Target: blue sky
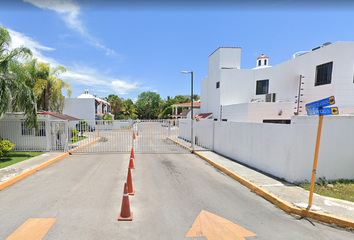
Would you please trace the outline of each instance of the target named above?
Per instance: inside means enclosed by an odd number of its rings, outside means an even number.
[[[91,92],[103,97],[114,94],[124,98],[135,100],[142,91],[156,91],[164,100],[169,96],[190,95],[190,76],[179,72],[184,71],[194,71],[194,93],[200,94],[200,80],[208,75],[208,56],[219,47],[241,47],[241,68],[246,69],[255,67],[257,57],[265,53],[269,58],[269,65],[275,65],[290,59],[295,52],[309,50],[326,42],[347,41],[354,41],[354,31],[353,22],[354,4],[349,1],[321,1],[286,0],[244,1],[221,0],[217,1],[185,0],[148,1],[136,0],[129,1],[89,0],[1,0],[0,5],[0,25],[9,30],[13,40],[13,47],[24,45],[32,49],[35,57],[54,66],[58,64],[63,65],[68,71],[59,77],[69,83],[73,91],[71,97],[77,97],[87,88]]]

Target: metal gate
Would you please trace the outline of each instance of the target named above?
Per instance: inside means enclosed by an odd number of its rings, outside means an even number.
[[[70,132],[69,151],[73,153],[81,152],[130,152],[133,147],[135,152],[152,152],[186,152],[187,150],[180,145],[185,142],[179,135],[179,120],[142,120],[110,121],[106,120],[92,121],[83,121],[70,122]]]

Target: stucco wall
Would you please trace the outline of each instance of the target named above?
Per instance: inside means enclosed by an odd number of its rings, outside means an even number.
[[[223,106],[222,114],[222,118],[232,122],[251,122],[262,123],[264,119],[267,120],[288,120],[292,119],[289,116],[293,115],[294,110],[293,107],[294,103],[279,103],[257,102],[253,102],[251,103],[243,103]],[[278,114],[281,112],[281,115]]]
[[[66,114],[80,119],[91,120],[95,120],[95,99],[93,98],[65,98],[64,105],[63,114]]]
[[[290,182],[306,180],[311,180],[312,167],[314,155],[318,123],[318,117],[298,116],[292,118],[292,125],[233,122],[215,122],[214,150],[219,153],[280,178],[284,178]],[[347,178],[354,179],[354,163],[353,159],[354,153],[354,148],[352,147],[354,140],[354,116],[326,116],[324,117],[316,177],[325,177],[329,179]]]

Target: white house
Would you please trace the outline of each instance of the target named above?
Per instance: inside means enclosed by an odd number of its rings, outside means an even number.
[[[292,115],[306,115],[305,104],[314,101],[322,99],[333,95],[340,114],[347,114],[354,113],[354,42],[337,42],[332,44],[327,43],[309,51],[294,54],[290,60],[274,66],[269,65],[271,59],[262,54],[256,61],[256,66],[252,69],[241,69],[241,48],[219,48],[209,56],[208,76],[201,80],[201,108],[199,113],[213,113],[214,120],[220,120],[236,122],[251,122],[290,123]]]
[[[73,116],[77,118],[84,119],[90,121],[94,121],[98,116],[102,116],[105,114],[111,115],[111,105],[106,101],[98,98],[96,94],[93,95],[89,94],[89,90],[87,88],[82,94],[76,98],[65,98],[64,105],[63,114],[67,114]]]
[[[46,112],[38,113],[37,117],[38,119],[38,129],[27,130],[25,126],[24,112],[17,112],[15,113],[7,113],[2,116],[0,123],[0,137],[6,139],[15,144],[15,151],[50,151],[67,150],[68,142],[70,139],[70,131],[68,127],[70,121],[78,121],[79,119],[66,115],[61,115],[59,114]]]
[[[172,113],[171,117],[175,119],[182,118],[186,118],[189,116],[190,119],[191,106],[192,104],[190,103],[178,103],[176,104],[171,105],[172,109]],[[193,102],[193,106],[193,110],[198,109],[200,109],[200,102]],[[181,111],[178,115],[178,108],[182,108],[182,113]],[[193,118],[197,115],[193,113]]]

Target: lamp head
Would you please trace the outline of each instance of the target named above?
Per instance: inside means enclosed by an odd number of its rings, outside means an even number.
[[[182,71],[180,72],[186,74],[191,73],[187,71]]]

